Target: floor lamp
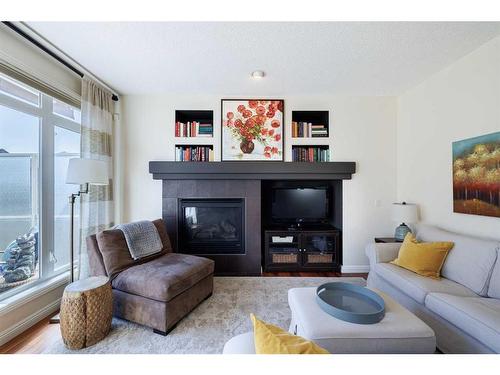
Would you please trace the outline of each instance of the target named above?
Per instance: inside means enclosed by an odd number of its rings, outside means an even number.
[[[66,184],[73,184],[80,185],[80,190],[76,193],[71,194],[69,197],[71,222],[70,223],[70,282],[74,282],[74,208],[76,199],[83,194],[89,194],[89,185],[108,185],[108,176],[106,163],[103,161],[91,159],[83,159],[75,158],[69,160],[66,180]],[[60,323],[59,314],[50,319],[50,323]]]

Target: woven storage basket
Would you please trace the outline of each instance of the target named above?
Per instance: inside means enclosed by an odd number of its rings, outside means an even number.
[[[112,313],[112,292],[110,283],[108,277],[92,277],[87,279],[74,282],[66,287],[62,298],[60,316],[60,325],[62,337],[66,346],[71,349],[79,349],[93,345],[104,338],[109,332],[111,327]]]
[[[275,263],[296,263],[298,260],[297,254],[272,254],[272,262]]]
[[[331,263],[333,260],[333,254],[309,254],[307,257],[307,261],[310,263]]]

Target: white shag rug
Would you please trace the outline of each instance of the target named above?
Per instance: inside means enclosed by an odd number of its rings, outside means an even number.
[[[287,299],[287,290],[296,287],[316,287],[326,282],[336,281],[351,282],[365,286],[365,279],[354,277],[333,278],[319,277],[214,277],[214,294],[197,307],[174,328],[166,337],[153,333],[152,329],[119,319],[113,319],[111,332],[105,339],[91,347],[75,351],[67,349],[60,338],[43,352],[53,354],[67,353],[116,354],[221,354],[224,345],[231,337],[252,330],[252,326],[249,316],[252,312],[259,318],[288,330],[291,314]]]

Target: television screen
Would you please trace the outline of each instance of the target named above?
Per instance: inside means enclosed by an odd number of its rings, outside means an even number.
[[[273,190],[272,215],[273,219],[291,221],[322,221],[328,218],[328,213],[327,188],[277,188]]]

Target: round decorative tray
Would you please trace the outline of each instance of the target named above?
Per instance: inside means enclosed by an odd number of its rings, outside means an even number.
[[[372,324],[377,323],[382,320],[385,314],[385,302],[378,294],[367,288],[353,284],[342,282],[331,282],[319,286],[316,291],[316,298],[319,305],[325,312],[337,318],[348,322],[360,324]]]

